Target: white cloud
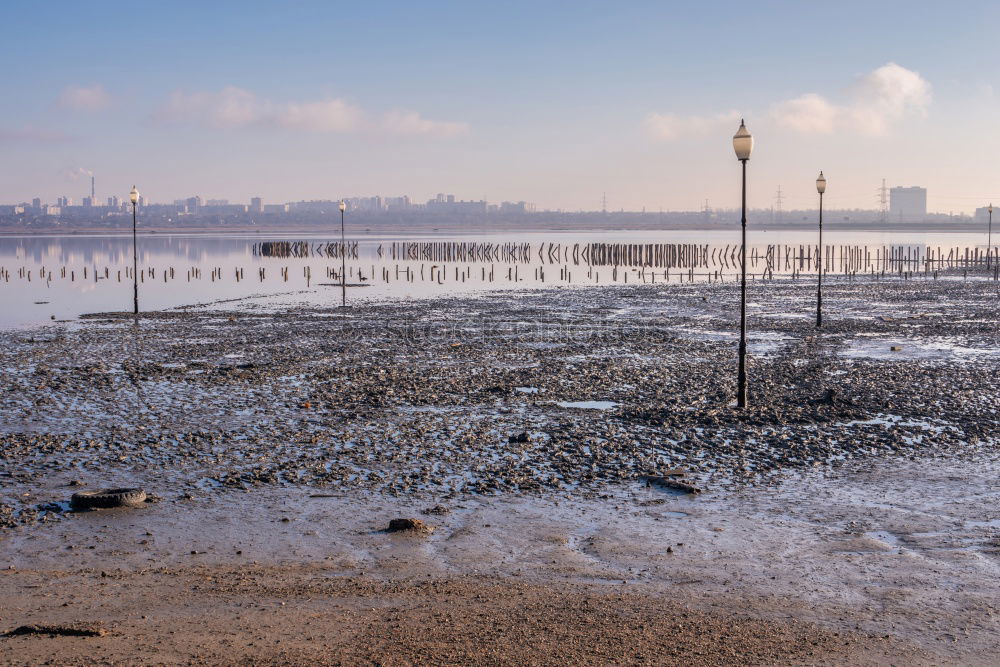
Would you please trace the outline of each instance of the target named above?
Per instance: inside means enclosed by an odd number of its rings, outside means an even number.
[[[65,89],[58,99],[58,105],[64,108],[92,112],[100,111],[110,106],[112,102],[112,96],[106,91],[102,85],[98,84],[90,87],[70,86]]]
[[[684,117],[673,114],[664,114],[652,113],[648,114],[644,122],[647,131],[656,139],[668,141],[684,137],[706,135],[720,130],[739,122],[741,116],[735,111],[730,111],[707,116],[688,116]]]
[[[916,72],[890,62],[863,77],[856,89],[856,101],[850,111],[850,116],[859,130],[871,134],[885,134],[891,125],[908,115],[926,115],[926,111],[932,100],[931,85]]]
[[[163,107],[154,114],[154,120],[167,123],[183,122],[223,129],[243,128],[251,126],[274,127],[313,133],[345,133],[365,130],[403,135],[417,135],[447,137],[467,134],[469,129],[466,123],[435,121],[423,118],[415,111],[392,111],[383,115],[380,120],[370,120],[363,109],[340,98],[276,104],[242,88],[230,86],[219,91],[188,93],[181,91],[174,92]]]
[[[776,104],[772,109],[772,116],[781,124],[803,133],[819,133],[828,134],[834,130],[841,112],[838,108],[821,96],[813,93],[809,93],[794,99]]]
[[[217,92],[206,92],[186,93],[178,90],[172,94],[166,104],[154,115],[157,120],[167,122],[193,122],[217,128],[231,128],[240,127],[259,122],[268,114],[267,104],[261,101],[251,92],[237,87],[229,86]]]
[[[362,110],[339,99],[330,99],[318,102],[292,103],[285,106],[274,118],[279,125],[289,128],[315,132],[346,132],[358,128],[363,118]]]
[[[798,132],[828,134],[836,131],[847,130],[874,136],[887,134],[894,124],[911,115],[925,115],[932,99],[931,85],[916,72],[890,62],[860,78],[853,88],[853,99],[847,103],[839,105],[816,93],[809,93],[774,105],[771,110],[771,117],[780,124]]]
[[[467,123],[460,122],[436,121],[423,118],[417,112],[409,111],[390,111],[383,115],[383,127],[391,133],[405,135],[419,135],[441,137],[450,137],[466,135],[469,133],[469,127]]]

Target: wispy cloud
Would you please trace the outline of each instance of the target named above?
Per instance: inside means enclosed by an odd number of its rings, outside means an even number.
[[[63,108],[91,112],[101,111],[109,107],[112,102],[112,96],[105,90],[103,86],[98,84],[90,87],[76,86],[70,86],[65,89],[57,100],[58,105]]]
[[[698,116],[681,116],[669,113],[665,114],[653,113],[648,114],[644,122],[647,132],[653,137],[659,140],[669,141],[686,137],[701,136],[716,132],[739,121],[741,115],[736,111],[730,111],[712,115]]]
[[[236,87],[230,86],[219,91],[187,93],[182,91],[177,91],[171,94],[168,100],[154,115],[155,120],[165,123],[175,123],[190,122],[209,126],[215,128],[237,128],[261,122],[270,113],[269,104],[258,99],[252,92]]]
[[[154,120],[163,123],[192,123],[220,129],[246,128],[251,126],[268,127],[315,133],[346,133],[362,131],[379,132],[403,135],[419,135],[439,137],[457,136],[469,133],[469,126],[464,123],[428,120],[411,111],[392,111],[375,120],[361,108],[341,98],[330,98],[314,101],[300,101],[277,103],[261,98],[252,92],[241,88],[230,86],[218,91],[189,93],[178,91],[172,94],[168,100],[154,115]]]
[[[441,137],[452,137],[466,135],[470,132],[469,124],[462,122],[436,121],[423,118],[419,113],[412,111],[391,111],[384,114],[382,124],[388,132],[401,135],[419,135]]]
[[[818,93],[812,92],[772,104],[768,116],[778,125],[802,134],[830,134],[836,132],[848,132],[871,136],[890,134],[894,125],[908,117],[925,115],[932,101],[932,85],[917,72],[890,62],[860,77],[847,89],[844,100],[838,103]],[[649,113],[643,122],[647,133],[658,140],[671,141],[687,137],[718,133],[738,122],[740,116],[735,110],[716,114],[684,116],[668,113]]]
[[[59,130],[55,130],[40,128],[30,125],[17,129],[6,129],[0,128],[0,143],[17,144],[15,143],[36,144],[53,144],[64,143],[73,141],[77,138],[67,134]]]
[[[340,99],[328,99],[324,101],[286,104],[273,118],[276,124],[287,128],[315,132],[348,132],[360,127],[363,117],[363,113],[361,109]]]
[[[843,130],[874,136],[889,134],[894,125],[908,116],[925,116],[932,99],[931,84],[917,72],[891,62],[861,77],[850,90],[850,100],[843,104],[837,104],[816,93],[810,93],[775,104],[771,110],[771,116],[779,124],[801,133],[827,134]]]

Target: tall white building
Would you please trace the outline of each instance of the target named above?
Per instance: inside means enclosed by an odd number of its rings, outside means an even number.
[[[920,222],[926,219],[927,211],[927,192],[926,188],[915,186],[911,187],[894,187],[890,189],[890,201],[889,222]]]

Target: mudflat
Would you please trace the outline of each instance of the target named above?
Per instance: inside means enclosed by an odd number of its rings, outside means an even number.
[[[131,316],[108,313],[70,324],[0,333],[6,392],[0,393],[0,569],[0,630],[103,622],[109,632],[99,638],[28,633],[0,639],[0,654],[7,663],[41,662],[506,663],[618,662],[716,664],[833,663],[995,664],[1000,657],[1000,517],[997,513],[998,311],[995,282],[947,278],[936,281],[832,281],[824,297],[827,324],[818,332],[809,317],[814,286],[793,279],[751,286],[751,407],[742,414],[733,409],[737,288],[726,283],[501,293],[421,302],[359,303],[345,310],[302,305],[278,310],[255,300]],[[75,513],[67,502],[75,489],[134,486],[150,495],[141,507]],[[394,518],[418,518],[436,529],[420,535],[385,531]],[[679,479],[703,492],[687,493],[657,479]]]

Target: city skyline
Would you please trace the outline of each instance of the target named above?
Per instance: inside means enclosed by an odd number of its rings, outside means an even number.
[[[470,200],[533,201],[540,210],[599,210],[605,192],[613,210],[698,210],[706,199],[722,210],[738,205],[737,166],[728,143],[742,116],[758,142],[750,166],[749,205],[760,210],[774,206],[779,186],[787,209],[814,208],[813,180],[821,168],[831,181],[826,204],[832,209],[877,209],[878,183],[927,186],[929,211],[967,213],[1000,196],[990,158],[1000,144],[991,131],[1000,100],[994,92],[1000,57],[984,48],[1000,9],[986,2],[970,2],[959,16],[949,8],[929,7],[913,13],[905,3],[843,3],[834,16],[820,7],[775,3],[749,8],[730,2],[671,7],[639,2],[612,11],[599,5],[474,7],[457,4],[354,6],[311,3],[241,13],[233,3],[180,3],[169,10],[115,3],[92,7],[56,2],[52,12],[21,5],[7,10],[10,35],[0,48],[9,63],[31,59],[29,68],[6,67],[0,80],[18,101],[0,111],[0,149],[5,154],[0,202],[82,196],[90,172],[97,173],[103,194],[123,197],[134,182],[157,201],[171,201],[201,190],[230,201],[293,201],[342,193],[410,192],[414,200],[431,199],[443,183]],[[186,35],[182,53],[173,48],[175,34]],[[46,26],[43,49],[33,26]]]

